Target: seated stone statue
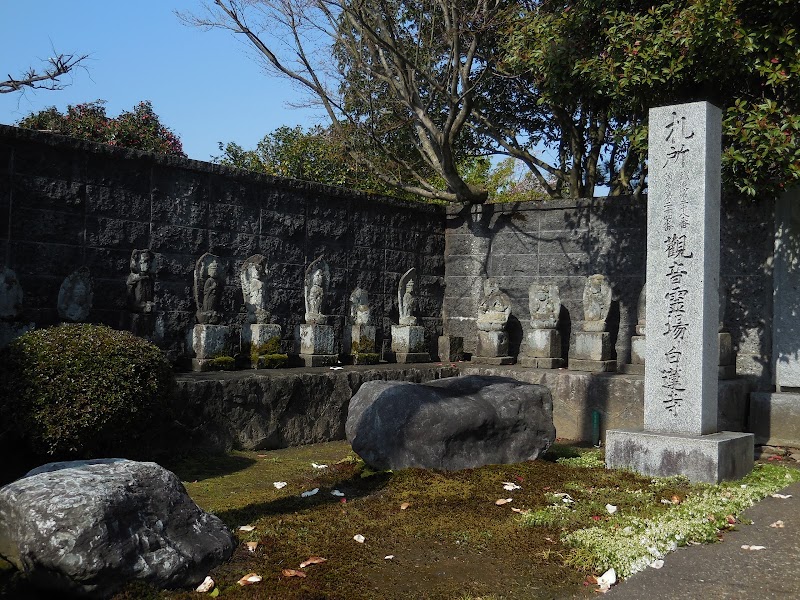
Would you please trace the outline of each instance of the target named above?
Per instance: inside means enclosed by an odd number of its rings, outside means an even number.
[[[587,278],[583,293],[584,315],[584,323],[583,327],[584,331],[595,332],[605,331],[606,323],[610,309],[612,293],[606,277],[598,273]]]
[[[555,329],[558,322],[561,307],[559,290],[557,285],[553,284],[549,284],[533,283],[529,289],[529,306],[531,317],[531,321],[530,325],[531,329]]]
[[[484,283],[484,295],[479,304],[478,309],[477,328],[481,331],[499,331],[504,330],[511,313],[510,299],[505,293],[501,292],[497,282],[493,279],[489,278]]]

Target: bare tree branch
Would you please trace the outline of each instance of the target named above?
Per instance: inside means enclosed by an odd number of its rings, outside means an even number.
[[[31,89],[58,90],[63,89],[64,85],[59,79],[79,66],[83,67],[83,63],[89,55],[59,54],[48,59],[43,69],[39,71],[32,67],[19,77],[14,77],[8,73],[6,81],[0,81],[0,93],[9,93]]]

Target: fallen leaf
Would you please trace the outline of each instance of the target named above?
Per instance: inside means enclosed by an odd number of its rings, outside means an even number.
[[[273,486],[277,489],[281,489],[287,486],[287,482],[279,481],[277,482],[273,482]]]
[[[568,493],[554,493],[553,495],[556,497],[561,498],[563,503],[573,503],[575,502]]]
[[[726,516],[726,519],[727,523],[732,525],[737,523],[737,522],[736,518],[732,515],[731,516],[730,514]]]
[[[654,561],[648,565],[652,568],[657,569],[661,569],[664,565],[664,561],[660,559]]]
[[[286,568],[281,571],[282,575],[286,577],[297,577],[304,578],[308,575],[304,572],[299,570]]]
[[[328,465],[324,464],[320,464],[313,462],[311,463],[314,469],[324,469],[328,468]]]
[[[268,456],[265,454],[258,454],[257,457],[260,458],[265,458]]]
[[[347,502],[346,498],[341,498],[340,501],[343,505],[344,504]]]
[[[394,557],[394,555],[388,555],[384,557],[384,560],[392,560]]]
[[[673,495],[671,499],[672,504],[680,504],[681,502],[681,500],[679,496],[675,495]]]
[[[364,536],[360,534],[356,534],[353,538],[356,542],[360,543],[364,543],[365,542],[365,538]]]
[[[778,520],[771,524],[770,523],[770,527],[775,528],[784,528],[785,526],[784,522],[782,520]]]
[[[530,511],[526,509],[522,509],[514,507],[511,507],[511,510],[517,513],[524,514],[526,514],[530,512]]]
[[[786,494],[774,493],[775,494],[771,494],[771,497],[779,499],[787,499],[792,497],[791,493],[787,495]]]
[[[255,527],[250,525],[244,525],[246,526],[241,526],[237,529],[240,531],[246,532],[250,532],[255,530]]]
[[[254,573],[250,573],[241,578],[237,583],[241,586],[245,586],[254,584],[262,581],[262,577]]]
[[[332,366],[328,368],[331,370],[341,370],[344,368],[340,366]]]
[[[595,585],[596,585],[597,581],[596,577],[592,575],[587,575],[583,583],[584,586]]]
[[[338,497],[344,497],[345,495],[344,493],[336,489],[335,489],[330,492],[331,494],[332,495]]]
[[[766,460],[771,461],[780,461],[784,458],[783,457],[776,455],[772,455],[774,456],[771,456]]]
[[[524,478],[521,476],[517,475],[513,478],[520,483],[524,481]],[[549,488],[544,488],[547,489]]]
[[[409,502],[403,502],[400,506],[400,510],[404,510],[408,509],[411,505]]]
[[[508,491],[512,491],[520,489],[522,487],[512,482],[502,482],[504,490]]]
[[[609,568],[604,574],[597,578],[597,584],[599,587],[599,591],[605,592],[618,581],[617,580],[615,569]]]
[[[544,539],[549,542],[555,544],[556,542],[556,541],[549,537],[545,537]]]
[[[258,545],[258,542],[252,541],[251,542],[247,542],[246,545],[247,549],[252,553],[255,552],[256,549]]]
[[[214,580],[210,576],[206,576],[202,583],[194,590],[200,593],[205,593],[209,592],[214,588],[215,584]]]
[[[510,498],[503,499],[502,498],[495,501],[495,504],[499,506],[504,505],[508,503],[511,503],[514,499]]]
[[[609,504],[606,504],[605,507],[608,513],[613,515],[613,514],[617,512],[618,508],[617,506]]]
[[[218,597],[220,592],[219,588],[217,588],[215,587],[213,591],[209,594],[209,597],[214,598]]]
[[[596,521],[598,521],[602,518],[601,517],[597,515],[593,515],[591,518]]]
[[[665,499],[661,499],[661,501],[659,501],[663,504],[670,505],[672,505],[672,502],[669,500]]]
[[[318,493],[319,489],[320,488],[315,488],[313,489],[308,491],[302,492],[300,496],[304,498],[312,496]]]
[[[767,547],[764,546],[743,544],[741,547],[743,549],[752,551],[763,550]]]
[[[327,562],[327,559],[319,556],[311,556],[300,564],[300,568],[304,568],[310,565],[319,564]]]

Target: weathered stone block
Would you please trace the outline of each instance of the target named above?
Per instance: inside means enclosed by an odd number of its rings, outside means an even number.
[[[750,433],[722,432],[703,435],[654,433],[645,431],[609,430],[606,434],[606,467],[613,469],[629,469],[644,475],[661,477],[682,475],[694,482],[718,483],[724,480],[739,479],[752,470],[754,459],[754,436]]]
[[[507,331],[478,331],[478,335],[476,351],[476,355],[473,360],[477,357],[507,357],[509,344]],[[509,363],[499,363],[502,364],[511,364]]]
[[[196,324],[193,330],[193,347],[196,358],[200,360],[210,359],[216,356],[227,355],[232,355],[231,338],[231,327],[224,325],[212,325]]]
[[[570,358],[568,365],[568,370],[594,372],[615,372],[617,369],[617,365],[616,360],[607,360],[603,361],[599,360],[594,360],[576,359]]]
[[[302,355],[333,355],[335,352],[335,347],[334,328],[329,325],[315,325],[303,324],[299,326],[299,353]]]
[[[607,361],[611,360],[611,338],[609,332],[595,332],[581,331],[575,333],[575,351],[570,359],[598,361]]]
[[[425,328],[421,326],[408,326],[392,325],[391,331],[392,341],[391,347],[393,352],[400,353],[418,353],[427,352],[427,348],[425,338]]]
[[[395,352],[395,362],[402,364],[415,363],[423,363],[430,362],[430,355],[426,352],[413,353],[399,352]]]
[[[557,369],[562,367],[563,363],[563,359],[559,358],[548,358],[536,357],[522,356],[518,358],[518,363],[521,367],[540,369]]]
[[[438,341],[438,357],[441,362],[452,362],[450,363],[461,361],[464,359],[464,338],[459,336],[439,336]]]
[[[525,357],[540,358],[561,358],[561,336],[557,329],[534,329],[529,331],[526,337],[526,345],[523,350]]]
[[[638,365],[645,365],[646,349],[646,336],[632,336],[631,341],[631,364]]]
[[[755,434],[755,443],[761,445],[800,447],[800,393],[781,393],[760,392],[750,394],[748,429]]]
[[[377,328],[373,325],[360,325],[356,324],[345,328],[344,335],[343,346],[344,352],[352,355],[376,353],[376,336]]]
[[[724,366],[735,365],[736,357],[733,347],[732,337],[730,333],[718,333],[719,339],[719,366],[723,367]]]

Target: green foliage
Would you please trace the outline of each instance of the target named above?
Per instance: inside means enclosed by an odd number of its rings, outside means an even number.
[[[576,457],[563,457],[556,460],[557,463],[580,468],[601,468],[605,466],[604,460],[600,451],[588,451]]]
[[[230,371],[235,370],[235,359],[230,356],[217,356],[210,359],[208,363],[210,370],[226,371]]]
[[[271,354],[259,355],[256,362],[257,368],[270,369],[285,368],[288,364],[288,354],[281,354],[275,353]]]
[[[14,341],[0,353],[0,423],[24,437],[33,453],[54,458],[141,455],[144,446],[141,442],[167,420],[169,396],[173,379],[170,365],[156,346],[127,332],[117,331],[107,327],[83,324],[67,324],[56,327],[31,331]]]
[[[553,2],[538,3],[509,26],[507,67],[531,82],[532,95],[542,124],[540,140],[566,152],[570,171],[583,170],[583,184],[577,178],[567,179],[568,186],[581,185],[588,191],[586,176],[592,149],[598,144],[605,161],[601,166],[602,181],[611,186],[613,194],[626,191],[643,181],[642,163],[647,146],[647,112],[650,107],[687,101],[708,100],[723,108],[723,173],[728,186],[752,195],[774,193],[800,178],[800,46],[796,32],[800,24],[800,4],[793,0],[669,0],[655,5],[646,1],[585,0],[567,5]]]
[[[353,358],[354,364],[374,365],[380,363],[380,354],[372,352],[359,352],[353,354]]]
[[[30,114],[18,122],[19,127],[42,130],[101,143],[140,150],[185,157],[180,140],[176,134],[162,124],[154,111],[150,101],[144,101],[137,104],[132,111],[124,111],[116,118],[107,116],[103,101],[97,101],[68,106],[64,114],[54,107]]]

